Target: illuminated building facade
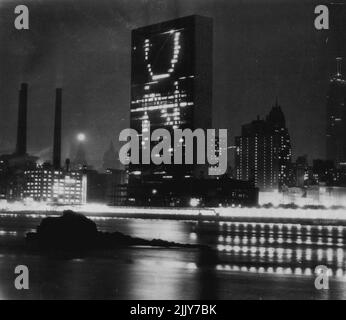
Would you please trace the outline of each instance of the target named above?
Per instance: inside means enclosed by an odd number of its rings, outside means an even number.
[[[33,170],[29,170],[24,173],[25,177],[24,198],[26,200],[41,201],[54,204],[67,205],[78,205],[86,203],[87,187],[87,176],[81,171],[71,171],[59,170],[43,167],[39,167]]]
[[[149,148],[149,143],[143,135],[145,133],[156,129],[163,128],[171,132],[175,129],[184,129],[188,128],[193,130],[197,128],[206,129],[211,128],[212,96],[212,19],[199,16],[190,16],[137,29],[132,32],[132,69],[131,92],[131,114],[130,118],[131,128],[136,130],[140,135],[140,156],[145,148],[153,149],[154,143]],[[144,164],[140,157],[140,165],[131,165],[129,169],[130,179],[142,180],[147,178],[156,180],[192,177],[200,172],[196,165],[166,165],[158,166],[151,163]]]
[[[333,161],[338,168],[346,168],[346,80],[342,77],[341,66],[342,59],[337,57],[337,74],[331,78],[330,83],[329,91],[327,99],[327,119],[326,142],[326,155],[327,159]]]
[[[289,172],[291,164],[291,148],[290,137],[285,122],[285,118],[280,106],[276,103],[265,120],[258,119],[242,127],[242,135],[236,138],[236,174],[238,180],[244,180],[253,181],[258,188],[262,191],[273,190],[280,190],[289,184]]]

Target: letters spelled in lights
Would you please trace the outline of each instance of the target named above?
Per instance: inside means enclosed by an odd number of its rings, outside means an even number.
[[[153,75],[152,74],[152,79],[154,80],[158,80],[170,77],[171,76],[167,73],[168,74]]]
[[[180,42],[180,32],[176,32],[175,30],[171,30],[167,32],[174,35],[174,43],[173,54],[173,58],[171,61],[171,66],[169,70],[168,69],[168,74],[154,75],[153,71],[151,67],[151,64],[147,64],[148,71],[153,80],[158,80],[166,78],[170,76],[170,74],[174,72],[175,66],[178,61],[178,59],[180,52],[181,47]],[[144,45],[145,61],[148,61],[149,59],[150,45],[151,47],[150,40],[146,38]]]

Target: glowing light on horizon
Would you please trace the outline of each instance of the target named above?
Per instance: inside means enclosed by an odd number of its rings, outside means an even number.
[[[83,133],[79,133],[77,136],[77,140],[80,142],[85,142],[86,140],[86,135]]]
[[[31,201],[10,203],[6,201],[0,201],[0,211],[5,212],[59,212],[70,209],[81,213],[94,215],[107,214],[119,214],[129,216],[143,215],[147,214],[159,216],[165,216],[169,215],[173,217],[186,216],[195,217],[200,216],[208,219],[212,219],[218,216],[218,219],[237,219],[242,222],[245,219],[255,219],[255,221],[247,223],[253,227],[259,226],[261,227],[266,226],[271,229],[275,226],[290,230],[299,226],[301,220],[313,221],[317,220],[326,221],[334,220],[336,222],[346,221],[346,213],[345,208],[333,209],[323,209],[319,210],[307,209],[259,208],[196,208],[192,207],[188,208],[159,208],[117,207],[113,207],[103,204],[91,203],[80,205],[55,206],[48,203]],[[243,223],[239,222],[219,222],[229,228],[233,225],[237,228]],[[328,221],[324,226],[317,226],[307,225],[308,229],[317,228],[320,230],[325,227],[330,228]],[[342,233],[345,229],[342,225],[336,225],[338,232]],[[290,221],[294,221],[294,223],[281,223],[282,219],[286,219]],[[194,199],[191,205],[195,205],[198,199]],[[274,224],[275,219],[280,219],[280,222]],[[272,220],[266,223],[265,220]]]

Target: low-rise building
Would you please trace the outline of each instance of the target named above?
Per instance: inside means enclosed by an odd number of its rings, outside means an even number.
[[[25,171],[24,175],[25,179],[24,192],[23,196],[24,200],[43,201],[48,203],[64,205],[78,205],[86,203],[87,199],[87,176],[81,171],[77,171],[57,170],[43,166],[32,170]]]

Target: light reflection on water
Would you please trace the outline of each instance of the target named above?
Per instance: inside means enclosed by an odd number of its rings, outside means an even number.
[[[0,228],[0,237],[3,236],[17,236],[18,233],[15,231],[11,231],[1,230]]]
[[[0,216],[0,242],[2,243],[0,259],[0,298],[18,298],[18,293],[12,289],[13,277],[13,267],[18,264],[27,264],[33,272],[31,276],[33,283],[30,298],[64,298],[149,299],[196,299],[217,298],[221,299],[242,298],[314,298],[318,299],[331,298],[345,298],[346,286],[345,245],[346,228],[342,226],[329,226],[274,223],[227,222],[203,222],[135,219],[121,219],[109,217],[93,217],[100,230],[110,232],[119,231],[132,236],[150,239],[156,238],[180,243],[205,244],[215,249],[215,256],[198,250],[182,249],[134,248],[113,252],[102,258],[79,257],[71,260],[64,260],[16,253],[2,245],[7,242],[12,244],[14,238],[21,242],[26,232],[31,231],[38,225],[42,217],[38,215],[23,216],[19,215]],[[315,267],[322,264],[330,267],[333,284],[330,293],[320,292],[314,289],[314,281]],[[26,298],[22,292],[20,298]]]
[[[328,265],[330,275],[341,280],[346,280],[345,245],[346,228],[342,226],[331,226],[272,223],[261,223],[221,222],[216,225],[215,223],[200,223],[197,228],[199,240],[209,239],[209,244],[214,244],[219,252],[219,257],[222,263],[217,264],[216,269],[222,271],[229,271],[284,275],[309,276],[314,275],[316,266],[321,265]]]

